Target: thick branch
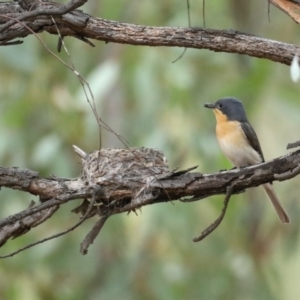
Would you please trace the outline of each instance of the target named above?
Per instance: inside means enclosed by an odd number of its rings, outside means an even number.
[[[203,174],[189,171],[171,172],[153,178],[147,183],[137,180],[124,180],[121,185],[119,181],[117,186],[112,182],[112,188],[106,185],[97,184],[99,199],[105,199],[106,207],[102,209],[99,205],[95,206],[95,213],[90,215],[106,216],[131,211],[146,205],[162,202],[172,201],[184,198],[190,198],[184,202],[199,200],[212,195],[226,194],[228,186],[234,186],[232,193],[238,193],[248,188],[260,185],[267,182],[287,180],[298,175],[300,171],[300,150],[262,164],[241,169],[237,169],[210,174]],[[32,206],[23,211],[0,221],[0,245],[4,244],[10,237],[15,237],[25,233],[32,227],[41,223],[53,214],[62,204],[75,199],[89,199],[93,193],[93,186],[87,185],[83,178],[72,179],[42,178],[36,172],[14,168],[0,168],[0,186],[19,190],[40,196],[41,204]],[[87,200],[79,207],[77,212],[85,213]]]
[[[257,165],[240,169],[236,169],[210,174],[203,174],[195,172],[171,172],[169,176],[147,184],[147,189],[159,189],[159,195],[157,195],[155,200],[150,203],[173,201],[185,197],[193,196],[199,198],[203,198],[219,194],[226,194],[226,187],[234,183],[236,193],[251,187],[257,186],[267,182],[276,181],[278,176],[284,174],[287,176],[300,165],[300,150],[288,154],[277,158],[271,161]],[[23,191],[39,196],[43,202],[53,198],[61,198],[70,197],[79,193],[80,198],[89,198],[91,195],[91,188],[84,183],[80,178],[73,179],[47,178],[43,178],[39,177],[38,173],[30,170],[15,168],[6,168],[0,167],[0,187],[6,187]],[[116,198],[129,197],[133,196],[130,191],[144,186],[144,182],[136,182],[126,181],[120,190],[116,190],[110,195],[111,201]],[[137,208],[138,204],[134,207],[128,208],[129,209]],[[293,174],[293,178],[298,174]]]
[[[179,47],[202,49],[207,49],[212,51],[221,52],[237,53],[259,58],[264,58],[272,61],[290,65],[292,59],[295,53],[300,53],[300,47],[290,44],[283,43],[231,30],[217,30],[197,28],[159,27],[144,26],[111,21],[93,17],[78,10],[76,10],[63,15],[57,15],[53,16],[62,36],[72,36],[83,39],[89,38],[102,41],[135,45],[156,46]],[[5,16],[22,19],[29,28],[35,32],[39,32],[46,31],[52,34],[57,34],[57,29],[50,16],[48,16],[49,12],[55,10],[59,4],[55,4],[46,2],[36,8],[37,12],[34,19],[23,18],[24,14],[30,14],[25,11],[15,2],[9,2],[7,3],[0,3],[0,24],[6,24],[11,21]],[[6,42],[32,34],[29,30],[18,23],[2,31],[0,25],[0,42]]]

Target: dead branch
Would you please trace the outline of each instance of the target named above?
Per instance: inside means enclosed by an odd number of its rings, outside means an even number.
[[[85,219],[97,215],[100,219],[82,244],[81,251],[86,254],[88,247],[93,241],[109,216],[120,213],[133,211],[146,205],[177,200],[184,198],[190,198],[184,202],[194,201],[218,194],[226,194],[228,199],[233,194],[242,192],[248,188],[257,186],[267,182],[287,180],[300,174],[300,149],[291,153],[262,164],[245,168],[219,172],[212,174],[204,174],[193,172],[189,169],[182,171],[170,171],[163,154],[158,150],[143,148],[132,148],[130,149],[102,149],[87,155],[82,151],[81,155],[83,164],[81,176],[74,179],[65,179],[52,176],[48,178],[41,178],[37,172],[15,168],[0,168],[0,186],[27,192],[39,196],[41,204],[31,204],[29,208],[4,219],[0,220],[0,245],[5,244],[9,238],[13,238],[24,234],[47,219],[60,207],[67,202],[78,199],[86,199],[73,212],[80,213]],[[92,205],[87,199],[93,199]]]
[[[96,199],[97,188],[93,193],[92,199],[87,210],[80,220],[74,225],[67,229],[63,231],[58,233],[42,239],[25,246],[9,254],[0,256],[1,259],[11,257],[21,252],[37,245],[66,234],[72,231],[78,227],[88,218],[90,213],[93,208],[94,203]],[[38,223],[33,226],[29,226],[31,225],[27,223],[26,230],[22,230],[23,228],[23,221],[13,224],[17,226],[21,225],[21,229],[14,234],[13,237],[14,238],[23,234],[30,230],[30,228],[36,226],[44,221],[50,217],[60,206],[53,206],[46,213],[43,218],[38,218]],[[8,225],[3,230],[4,234],[8,235],[17,230],[12,225]],[[0,239],[2,241],[3,245],[9,237],[2,236]],[[7,230],[7,228],[12,227],[11,231]],[[87,254],[87,248],[86,250],[83,254]],[[30,206],[32,208],[32,202]],[[90,244],[94,241],[92,240]],[[24,218],[28,219],[29,217]],[[104,226],[104,221],[103,224]]]
[[[109,216],[102,216],[96,223],[92,229],[85,238],[81,244],[80,249],[81,254],[85,255],[86,254],[87,254],[89,246],[92,244],[107,220]]]
[[[74,225],[68,229],[33,243],[1,258],[12,256],[35,245],[67,233],[81,225],[86,219],[95,216],[99,218],[81,244],[80,252],[85,255],[109,217],[115,214],[133,211],[145,205],[184,199],[184,202],[196,201],[216,194],[225,194],[224,207],[219,218],[208,227],[195,241],[200,241],[218,227],[224,217],[231,196],[244,190],[267,182],[288,180],[300,174],[300,150],[259,165],[246,168],[220,172],[213,174],[205,174],[190,172],[195,167],[181,171],[170,171],[163,154],[155,149],[134,149],[102,149],[88,155],[79,151],[82,158],[83,168],[81,176],[75,179],[66,179],[54,177],[41,178],[37,172],[15,168],[0,168],[0,186],[11,188],[39,196],[40,204],[31,203],[28,208],[21,212],[0,220],[0,248],[11,238],[16,238],[26,233],[32,228],[41,224],[51,217],[63,204],[73,200],[83,199],[82,203],[72,211],[81,215],[81,219]],[[65,5],[52,2],[43,2],[39,0],[20,0],[16,2],[0,2],[0,45],[6,46],[21,44],[20,38],[45,31],[59,36],[58,48],[61,48],[64,37],[71,36],[94,46],[88,39],[135,45],[178,47],[204,49],[219,52],[237,53],[259,58],[263,58],[289,65],[295,54],[300,54],[300,47],[230,30],[214,30],[202,28],[156,27],[136,25],[95,18],[76,9],[86,3],[88,0],[71,0]],[[270,0],[270,2],[290,15],[299,24],[299,4],[289,0]]]
[[[222,211],[219,217],[209,226],[203,231],[202,232],[199,237],[195,237],[193,240],[194,242],[198,242],[202,240],[207,236],[213,232],[221,223],[224,218],[228,207],[229,201],[233,192],[234,186],[232,185],[230,186],[228,186],[227,189],[226,195],[224,199],[224,203]]]
[[[82,40],[86,42],[90,39],[98,40],[102,41],[134,45],[176,47],[203,49],[219,52],[237,53],[265,59],[290,65],[295,53],[300,53],[300,47],[293,45],[263,38],[231,30],[216,30],[199,28],[157,27],[137,25],[106,20],[88,15],[79,10],[70,10],[86,2],[82,0],[72,1],[65,5],[51,2],[45,2],[26,0],[34,3],[27,12],[24,5],[20,6],[17,2],[0,2],[0,43],[4,45],[12,42],[12,40],[26,37],[34,32],[38,33],[45,31],[51,34],[58,34],[57,27],[62,36],[71,36]],[[27,26],[27,28],[18,23],[21,21]],[[14,17],[16,21],[10,19]]]

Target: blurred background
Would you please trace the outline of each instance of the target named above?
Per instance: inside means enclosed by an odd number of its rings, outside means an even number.
[[[222,195],[187,204],[179,202],[143,207],[142,212],[113,216],[107,223],[85,257],[79,253],[80,243],[97,219],[89,220],[73,232],[1,261],[0,266],[0,299],[65,299],[166,299],[299,299],[300,290],[299,177],[273,185],[293,221],[289,226],[281,224],[262,189],[254,188],[232,198],[227,215],[219,228],[202,242],[196,244],[191,240],[216,219],[222,209]],[[177,63],[172,63],[184,50],[179,48],[155,47],[140,47],[93,41],[96,45],[95,49],[73,38],[64,38],[76,68],[90,84],[94,94],[100,116],[133,147],[147,146],[160,149],[167,157],[171,168],[185,168],[198,165],[198,172],[210,173],[232,167],[221,153],[214,134],[215,121],[212,111],[204,109],[203,104],[225,96],[236,96],[244,102],[249,118],[259,137],[266,160],[288,153],[286,145],[299,139],[300,118],[299,83],[292,83],[289,67],[264,60],[233,54],[188,49],[185,55]],[[80,170],[79,160],[73,152],[71,145],[75,144],[88,152],[99,148],[98,126],[75,75],[49,54],[34,36],[29,36],[20,46],[0,47],[0,165],[6,167],[16,166],[37,171],[43,176],[78,177]],[[206,27],[216,29],[233,29],[293,44],[299,44],[300,30],[296,23],[272,5],[268,22],[268,1],[228,0],[224,1],[206,1]],[[184,26],[188,24],[185,0],[144,1],[104,0],[88,2],[82,9],[86,12],[102,18],[131,23],[155,26]],[[47,222],[22,237],[7,243],[0,251],[2,255],[69,227],[78,221],[78,216],[69,212],[81,202],[79,200],[64,206]],[[31,201],[38,199],[20,192],[1,189],[0,214],[1,218],[25,209]],[[190,0],[192,26],[203,27],[202,2]],[[102,147],[123,147],[112,133],[103,132]],[[46,34],[39,34],[52,50],[56,51],[57,37]],[[60,57],[67,61],[67,55],[61,52]]]

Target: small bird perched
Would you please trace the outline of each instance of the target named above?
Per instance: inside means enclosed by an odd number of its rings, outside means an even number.
[[[207,108],[213,109],[216,119],[216,135],[222,151],[227,158],[238,168],[258,164],[264,162],[264,158],[259,141],[255,132],[251,125],[247,119],[246,113],[242,104],[238,99],[231,97],[227,97],[219,100],[214,103],[210,103],[203,105]],[[277,213],[280,220],[284,223],[290,223],[290,218],[282,206],[270,183],[267,183],[262,185],[273,205]]]

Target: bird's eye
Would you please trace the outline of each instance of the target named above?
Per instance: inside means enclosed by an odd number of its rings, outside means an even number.
[[[220,109],[223,107],[223,104],[219,103],[218,106]]]

